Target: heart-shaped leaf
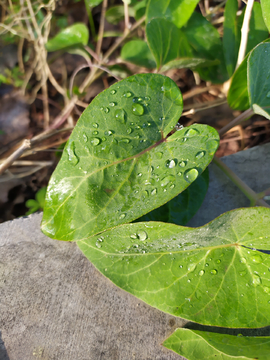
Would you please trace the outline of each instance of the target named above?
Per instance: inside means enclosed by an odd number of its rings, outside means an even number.
[[[192,14],[195,8],[199,1],[200,0],[149,0],[146,14],[147,22],[154,18],[161,17],[165,18],[172,22],[180,29],[188,20]]]
[[[251,51],[248,61],[247,71],[248,75],[248,88],[250,103],[255,113],[259,114],[265,117],[270,120],[270,67],[269,63],[270,47],[270,43],[265,42],[260,44]]]
[[[49,52],[59,50],[78,45],[87,45],[89,36],[89,33],[87,27],[82,23],[77,23],[67,28],[66,28],[58,33],[56,36],[49,40],[46,44],[46,48]]]
[[[102,236],[96,236],[78,242],[78,246],[89,260],[106,276],[119,287],[133,294],[150,305],[170,314],[207,325],[230,327],[262,327],[270,324],[270,255],[253,249],[268,250],[270,247],[269,239],[270,209],[257,207],[232,211],[222,215],[210,223],[200,228],[188,228],[166,223],[152,222],[127,224],[103,233]]]
[[[154,58],[146,42],[142,40],[138,39],[136,40],[132,40],[126,43],[121,50],[121,57],[122,59],[135,64],[139,66],[142,66],[148,68],[153,69],[156,67],[156,63]]]
[[[224,334],[194,330],[184,328],[182,329],[178,329],[162,344],[167,348],[185,357],[189,360],[215,360],[219,359],[226,360],[244,360],[253,359],[268,360],[270,352],[270,337],[258,337],[236,336]]]
[[[206,194],[208,189],[209,179],[209,173],[208,168],[188,187],[188,188],[177,196],[161,207],[152,211],[151,212],[136,220],[137,221],[160,221],[172,223],[179,225],[184,225],[194,216],[201,206]]]
[[[167,202],[188,187],[206,167],[210,163],[219,143],[217,131],[207,125],[197,125],[177,131],[168,137],[180,117],[183,108],[181,95],[178,87],[170,78],[157,74],[139,74],[118,82],[97,96],[83,113],[66,145],[61,159],[50,181],[47,193],[42,225],[43,232],[51,237],[62,240],[79,240],[120,224],[132,221]]]

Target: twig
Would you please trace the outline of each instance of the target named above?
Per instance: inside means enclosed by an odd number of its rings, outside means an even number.
[[[258,205],[270,208],[270,205],[269,205],[263,200],[257,198],[257,194],[247,185],[225,164],[218,158],[214,155],[213,163],[219,167],[230,179],[244,194],[246,196],[247,196],[251,203],[251,206]]]
[[[123,0],[124,6],[124,11],[125,27],[125,32],[128,32],[129,28],[129,17],[128,2],[125,0]]]
[[[21,156],[24,152],[25,151],[31,148],[31,142],[29,139],[25,139],[19,148],[15,151],[6,159],[4,161],[0,166],[0,175],[7,169],[11,166],[13,162]]]
[[[242,27],[241,32],[241,41],[238,56],[236,67],[235,71],[236,70],[242,62],[245,56],[248,38],[249,28],[249,24],[251,16],[254,0],[248,0],[245,13]]]
[[[229,130],[239,124],[243,121],[249,119],[252,115],[253,117],[254,113],[252,109],[251,108],[245,111],[229,123],[219,130],[219,135],[221,136],[227,132]]]
[[[105,15],[107,7],[108,1],[109,0],[104,0],[102,4],[101,18],[100,23],[99,29],[98,38],[96,49],[96,53],[99,58],[100,55],[103,38],[104,29],[105,19]]]

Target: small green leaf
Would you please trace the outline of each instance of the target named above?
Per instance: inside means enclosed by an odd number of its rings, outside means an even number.
[[[39,203],[39,207],[42,209],[44,208],[46,192],[47,191],[47,187],[43,187],[36,193],[35,197],[38,203]]]
[[[103,0],[84,0],[86,5],[88,5],[89,8],[94,7],[99,5]]]
[[[47,42],[46,47],[49,52],[63,49],[78,45],[87,45],[89,36],[88,30],[86,26],[82,23],[77,23],[61,31],[54,37]]]
[[[238,5],[238,0],[228,0],[225,7],[225,11],[224,16],[225,16],[224,25],[223,46],[226,63],[227,71],[231,77],[234,72],[236,63],[239,49],[240,40],[239,36],[241,36],[238,31],[238,21],[237,17]]]
[[[124,19],[124,6],[122,5],[116,5],[118,6],[113,6],[108,9],[105,16],[107,21],[112,24],[116,25],[117,24],[122,20]],[[128,13],[130,17],[134,17],[135,13],[135,11],[132,7],[128,7]]]
[[[177,131],[168,137],[180,117],[183,106],[181,93],[175,83],[168,77],[157,74],[139,74],[118,82],[98,95],[83,113],[67,143],[60,161],[51,179],[48,187],[42,225],[42,229],[48,236],[63,240],[78,240],[124,223],[132,221],[167,202],[188,187],[203,171],[210,162],[219,144],[218,134],[213,128],[203,125],[197,125]],[[203,151],[205,156],[198,158],[196,155]],[[185,167],[178,165],[184,161]]]
[[[34,212],[38,211],[40,207],[38,202],[37,201],[33,199],[30,199],[26,201],[25,204],[26,207],[29,208],[29,211],[28,211],[24,214],[27,215],[27,216],[34,213]]]
[[[249,97],[250,103],[255,113],[259,114],[265,117],[270,120],[270,67],[269,63],[270,49],[270,43],[265,42],[260,44],[251,52],[249,57],[247,66],[248,80],[248,87]]]
[[[172,22],[179,28],[186,24],[193,12],[195,8],[199,1],[200,0],[149,0],[147,9],[146,14],[147,22],[154,18],[161,17],[165,18]]]
[[[125,44],[121,50],[121,57],[122,59],[135,64],[139,66],[142,66],[147,68],[152,69],[156,67],[156,63],[152,54],[146,42],[138,39],[139,40],[132,40]]]
[[[269,250],[270,246],[269,235],[270,209],[261,207],[234,210],[224,214],[208,224],[199,228],[189,228],[165,223],[153,222],[126,224],[87,239],[81,240],[77,244],[87,258],[107,277],[118,286],[134,295],[150,305],[170,314],[192,321],[207,325],[236,328],[241,327],[250,328],[268,326],[270,319],[270,255],[253,249],[264,250]]]
[[[163,18],[155,18],[148,23],[146,27],[146,34],[148,43],[151,50],[155,58],[157,64],[157,68],[179,57],[192,57],[192,51],[189,45],[186,37],[184,33],[180,30],[171,22]]]
[[[177,329],[163,344],[165,347],[190,360],[213,360],[217,359],[228,360],[244,360],[253,359],[268,360],[270,351],[270,337],[252,337],[236,336],[224,334],[194,330],[184,328],[182,329]]]
[[[269,0],[261,0],[261,4],[263,16],[264,21],[270,33],[270,5]]]
[[[151,221],[160,221],[172,223],[179,225],[184,225],[194,216],[201,206],[206,194],[208,189],[209,177],[208,167],[187,189],[171,200],[160,208],[156,209],[140,218],[136,220],[136,222]],[[204,153],[200,153],[196,156],[202,156]]]
[[[161,67],[160,72],[164,72],[175,68],[179,69],[184,68],[195,69],[198,67],[204,67],[211,66],[215,65],[219,63],[219,60],[210,60],[199,58],[195,58],[189,57],[191,58],[183,58],[185,57],[181,58],[175,59],[167,63]]]
[[[230,87],[228,94],[227,99],[229,105],[232,109],[239,110],[243,111],[248,109],[250,107],[248,90],[247,83],[247,62],[249,55],[248,53],[238,68],[233,75]]]

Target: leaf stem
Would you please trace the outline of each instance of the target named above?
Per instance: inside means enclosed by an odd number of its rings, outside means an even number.
[[[104,29],[105,19],[105,15],[107,7],[108,1],[109,0],[104,0],[102,6],[101,17],[99,29],[97,44],[96,49],[96,53],[99,58],[100,55],[103,38]]]
[[[254,0],[248,0],[244,17],[243,24],[241,30],[241,41],[239,49],[238,57],[235,71],[236,70],[242,62],[245,56],[248,38],[249,28],[249,24],[251,16]]]
[[[213,159],[214,164],[220,168],[230,179],[246,196],[250,201],[250,205],[252,206],[257,205],[266,207],[270,208],[270,204],[269,206],[264,200],[260,199],[258,199],[258,194],[257,194],[245,183],[225,164],[218,158],[215,155]]]
[[[229,123],[219,130],[219,135],[221,136],[231,129],[232,128],[239,124],[243,121],[248,119],[252,116],[254,115],[254,111],[250,108],[249,109],[240,114],[240,115],[233,120]]]

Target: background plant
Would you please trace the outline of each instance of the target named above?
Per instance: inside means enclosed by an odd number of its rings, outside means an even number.
[[[147,1],[125,3],[108,9],[107,1],[103,1],[99,30],[95,32],[91,10],[97,3],[85,2],[93,41],[96,47],[89,43],[88,29],[81,23],[63,29],[48,42],[42,42],[43,80],[39,84],[46,95],[44,84],[48,78],[62,97],[65,107],[53,123],[45,122],[44,132],[23,143],[1,166],[2,173],[18,157],[52,135],[68,118],[75,105],[86,106],[82,100],[85,92],[104,71],[118,79],[129,72],[125,65],[131,63],[144,68],[149,74],[133,76],[114,84],[95,98],[83,114],[66,145],[62,158],[49,184],[42,228],[47,235],[62,240],[76,240],[79,247],[97,268],[119,286],[161,310],[202,324],[235,328],[256,328],[269,325],[268,311],[270,290],[268,268],[269,205],[262,199],[269,195],[269,188],[257,195],[217,158],[213,160],[250,199],[252,205],[262,205],[262,208],[242,209],[227,213],[200,229],[192,229],[183,227],[200,206],[208,184],[207,172],[202,172],[212,159],[218,145],[218,136],[215,130],[202,124],[174,129],[183,110],[182,97],[176,85],[168,78],[152,72],[168,75],[171,69],[189,68],[193,71],[195,78],[222,84],[224,93],[228,92],[228,102],[232,109],[246,110],[218,132],[222,134],[255,113],[262,115],[269,119],[269,79],[268,52],[269,8],[264,0],[261,4],[249,0],[245,9],[239,15],[238,2],[230,0],[225,3],[223,38],[214,25],[215,17],[224,4],[219,4],[211,10],[197,1],[180,2]],[[194,344],[199,343],[201,352],[209,352],[208,357],[232,358],[240,355],[244,358],[257,357],[263,359],[269,349],[268,338],[240,338],[232,335],[221,339],[218,334],[211,335],[185,329],[180,329],[163,344],[190,359],[196,359]],[[86,62],[75,70],[68,87],[56,82],[44,57],[48,52],[67,51],[82,55]],[[124,18],[124,32],[103,55],[102,43],[109,34],[105,32],[104,21],[117,22]],[[92,69],[79,86],[74,87],[74,79],[79,71],[87,68]],[[34,7],[26,2],[27,8],[18,7],[18,14],[30,14]],[[121,47],[120,59],[111,59],[111,55]],[[43,3],[36,11],[44,8],[48,20],[50,11]],[[130,38],[139,27],[142,37]],[[4,25],[4,32],[18,24]],[[219,99],[211,106],[221,104]],[[41,29],[36,38],[39,43]],[[130,17],[136,20],[131,26]],[[246,313],[246,309],[252,309],[252,313]],[[134,220],[139,221],[132,224],[126,224]],[[244,351],[248,347],[255,351]]]

